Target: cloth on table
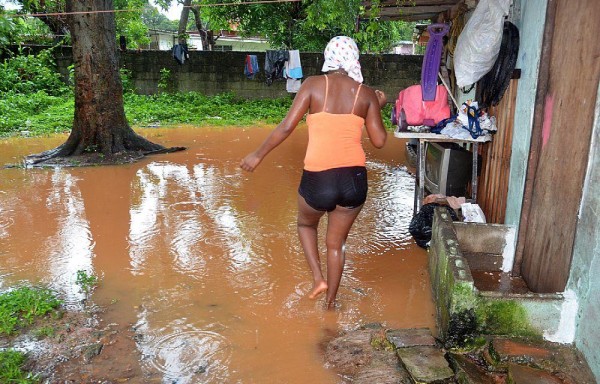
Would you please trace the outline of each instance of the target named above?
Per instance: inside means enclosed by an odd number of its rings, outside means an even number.
[[[476,101],[469,100],[462,104],[457,115],[439,122],[431,131],[434,133],[439,133],[454,138],[467,140],[476,139],[481,136],[486,136],[497,132],[496,121],[494,116],[489,117],[487,113],[479,109]]]

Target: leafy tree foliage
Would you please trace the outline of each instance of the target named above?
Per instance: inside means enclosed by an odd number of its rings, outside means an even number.
[[[306,51],[321,51],[329,40],[336,35],[347,35],[353,37],[363,52],[379,53],[389,51],[395,42],[411,37],[413,26],[403,22],[382,22],[377,19],[376,3],[371,18],[364,18],[361,0],[318,0],[265,4],[240,4],[235,0],[201,0],[195,4],[201,7],[204,17],[211,22],[213,28],[228,29],[233,25],[244,35],[257,35],[266,37],[273,47]],[[209,6],[211,4],[228,2],[230,6]]]
[[[389,51],[400,40],[411,40],[414,23],[381,21],[377,19],[378,0],[373,1],[370,18],[365,18],[361,0],[305,0],[293,2],[282,2],[267,4],[247,4],[248,2],[236,0],[192,0],[191,5],[197,20],[201,15],[203,29],[224,30],[236,29],[242,36],[260,36],[266,38],[274,48],[297,49],[304,51],[320,52],[331,38],[337,35],[347,35],[354,38],[363,52],[380,53]],[[185,0],[156,0],[157,4],[165,10],[176,1],[182,5]],[[187,30],[191,30],[189,22]]]
[[[122,35],[126,37],[127,45],[128,48],[138,48],[146,46],[150,43],[150,39],[148,36],[148,27],[143,21],[142,15],[145,9],[148,4],[148,0],[114,0],[114,6],[117,11],[122,10],[126,12],[116,12],[115,16],[117,28],[117,35]]]
[[[148,5],[148,0],[114,0],[115,17],[117,24],[117,35],[126,35],[128,48],[137,48],[147,46],[150,41],[148,34],[148,26],[144,23],[142,15]],[[69,36],[70,32],[67,22],[66,16],[60,14],[65,12],[65,0],[12,0],[13,3],[21,5],[22,12],[32,14],[48,14],[48,16],[39,16],[34,19],[45,24],[53,35],[57,38],[61,38]],[[38,36],[45,36],[45,31],[36,30],[34,34]],[[19,32],[19,37],[23,39],[24,34]],[[27,18],[26,23],[35,23]]]
[[[167,31],[177,31],[178,26],[178,22],[170,20],[155,7],[151,6],[145,6],[141,16],[141,18],[144,24],[150,29],[162,30]]]
[[[13,33],[15,28],[14,24],[2,6],[0,6],[0,49],[8,45],[11,41],[11,37]]]

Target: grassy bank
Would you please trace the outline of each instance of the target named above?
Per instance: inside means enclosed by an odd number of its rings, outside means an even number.
[[[200,126],[250,126],[260,124],[277,124],[284,117],[292,102],[292,97],[286,97],[274,99],[252,100],[241,99],[230,93],[213,96],[207,96],[194,92],[189,93],[161,94],[148,96],[126,93],[124,97],[125,113],[132,128],[148,126],[166,126],[178,124],[188,124]],[[0,137],[19,135],[41,136],[56,133],[69,132],[72,126],[74,111],[73,94],[53,95],[41,91],[27,94],[8,92],[0,93]],[[385,124],[389,126],[389,105],[382,113]]]
[[[49,289],[23,286],[7,292],[0,294],[0,337],[11,337],[31,327],[38,320],[52,314],[59,314],[58,309],[62,302]],[[23,352],[8,348],[0,351],[0,383],[19,383],[26,384],[39,382],[35,375],[28,373],[24,368],[27,358]],[[45,337],[52,334],[52,330],[47,326],[41,326],[33,333],[39,337]]]
[[[148,96],[126,93],[124,98],[126,115],[132,127],[179,124],[233,126],[247,126],[259,123],[277,123],[284,117],[291,103],[291,98],[287,97],[269,100],[250,100],[238,99],[231,92],[215,96],[206,96],[199,93],[191,92],[189,93],[163,94]],[[74,112],[74,101],[71,93],[55,96],[42,91],[27,94],[11,92],[2,93],[0,100],[0,136],[9,136],[17,134],[25,134],[36,136],[70,131],[72,125]]]

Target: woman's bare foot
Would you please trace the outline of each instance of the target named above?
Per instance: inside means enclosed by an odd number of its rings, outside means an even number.
[[[308,297],[311,299],[314,299],[322,293],[326,292],[328,288],[328,284],[324,281],[320,281],[314,285],[314,287],[312,291]]]

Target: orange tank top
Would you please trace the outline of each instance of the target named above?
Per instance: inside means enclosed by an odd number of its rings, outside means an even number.
[[[354,114],[354,109],[362,84],[360,84],[356,94],[352,110],[350,114],[335,114],[323,111],[307,115],[306,120],[309,132],[309,139],[303,168],[308,171],[321,171],[340,167],[365,166],[366,158],[362,145],[362,132],[365,122],[364,118]],[[327,102],[328,92],[328,79],[325,75],[326,86],[325,100],[323,106],[324,111]]]

